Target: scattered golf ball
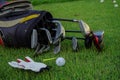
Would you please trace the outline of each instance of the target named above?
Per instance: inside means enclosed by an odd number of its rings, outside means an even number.
[[[118,7],[118,4],[114,4],[114,7]]]
[[[62,57],[58,57],[56,60],[56,62],[57,66],[61,66],[65,65],[65,59]]]
[[[101,3],[105,2],[103,1],[105,0],[100,0]]]
[[[113,3],[116,3],[116,0],[113,0]]]

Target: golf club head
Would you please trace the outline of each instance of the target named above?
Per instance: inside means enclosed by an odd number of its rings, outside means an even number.
[[[91,31],[90,28],[84,21],[80,20],[79,22],[81,31],[83,35],[84,36],[85,36],[89,35]]]
[[[57,41],[54,45],[54,54],[56,54],[60,52],[61,48],[61,39],[59,39],[58,42]]]
[[[78,42],[75,36],[74,38],[73,36],[72,41],[72,45],[73,51],[77,51],[78,49]]]
[[[34,58],[36,55],[37,57],[39,53],[40,54],[44,52],[46,52],[50,49],[50,45],[40,45],[38,42],[37,47],[34,53]]]
[[[98,32],[94,32],[93,35],[93,40],[94,44],[98,51],[102,51],[103,45],[103,39],[104,31],[96,31]]]
[[[65,38],[65,30],[60,21],[55,20],[51,21],[56,24],[57,28],[53,30],[57,31],[56,32],[55,37],[53,41],[53,44],[56,44],[58,41],[60,37],[61,39]]]
[[[31,37],[31,48],[36,48],[38,41],[38,34],[36,29],[33,29]]]
[[[85,39],[85,43],[84,41],[85,47],[87,49],[91,48],[92,44],[92,36],[88,35],[90,36],[86,36]]]
[[[49,50],[50,48],[50,46],[48,45],[42,45],[39,49],[37,53],[38,54],[40,54]]]
[[[42,28],[39,29],[44,30],[47,36],[49,43],[52,44],[52,38],[50,33],[48,29]]]
[[[36,48],[34,52],[34,56],[33,54],[34,57],[38,55],[38,52],[40,48],[40,43],[38,43]]]

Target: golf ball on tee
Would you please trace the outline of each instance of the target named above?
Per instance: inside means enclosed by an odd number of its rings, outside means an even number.
[[[56,62],[57,66],[61,66],[65,65],[65,59],[62,57],[58,57],[56,60]]]

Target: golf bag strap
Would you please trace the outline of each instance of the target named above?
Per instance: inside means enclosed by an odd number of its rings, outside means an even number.
[[[4,21],[1,20],[0,22],[0,26],[4,27],[8,28],[6,27],[11,27],[19,23],[23,23],[35,18],[39,17],[41,15],[39,14],[31,14],[25,17],[19,18],[14,20]]]
[[[12,12],[19,12],[23,11],[32,10],[32,5],[30,1],[26,0],[22,1],[13,1],[7,4],[4,4],[0,9],[0,16],[4,16]]]

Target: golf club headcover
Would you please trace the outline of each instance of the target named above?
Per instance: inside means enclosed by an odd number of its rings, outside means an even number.
[[[16,68],[27,70],[30,70],[35,72],[39,72],[44,69],[47,69],[47,65],[43,63],[39,62],[36,62],[31,59],[31,58],[27,56],[26,58],[25,56],[25,61],[21,59],[17,59],[17,61],[12,61],[7,63],[11,66],[11,67]]]
[[[93,35],[93,40],[94,44],[98,51],[102,51],[103,45],[103,39],[104,31],[97,31],[99,32],[94,32]]]

